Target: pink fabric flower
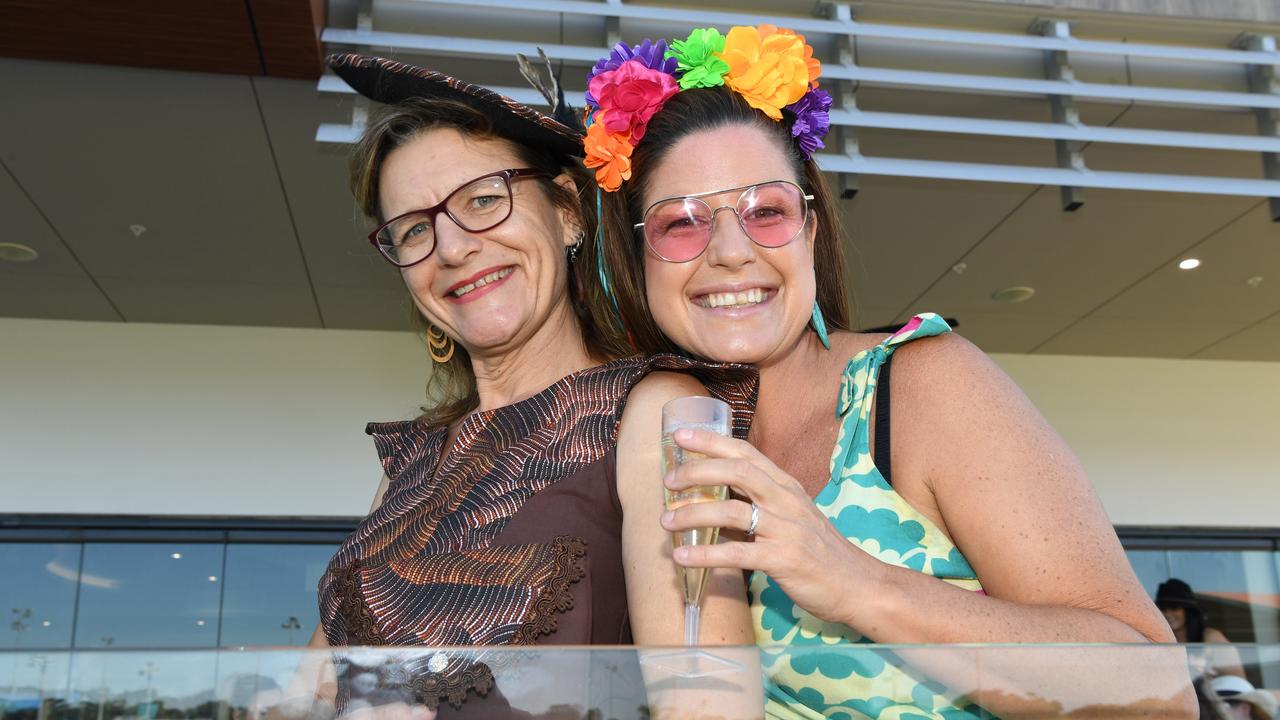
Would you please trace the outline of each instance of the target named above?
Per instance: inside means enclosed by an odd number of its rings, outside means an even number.
[[[679,88],[676,79],[671,75],[661,71],[649,68],[641,61],[632,59],[622,63],[617,69],[595,75],[589,82],[590,93],[607,112],[604,117],[605,129],[611,134],[627,134],[633,146],[643,137],[648,121]]]

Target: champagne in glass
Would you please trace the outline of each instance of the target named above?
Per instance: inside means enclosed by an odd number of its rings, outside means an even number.
[[[691,396],[671,400],[663,406],[662,446],[663,470],[664,475],[687,462],[706,458],[704,454],[686,450],[676,445],[674,438],[675,431],[681,429],[703,429],[728,437],[731,412],[727,403],[709,397]],[[708,572],[706,568],[688,568],[677,566],[685,603],[685,643],[691,646],[697,644],[700,615],[700,606]],[[727,499],[728,487],[721,485],[693,487],[677,492],[664,488],[666,509],[673,510],[694,503]],[[720,528],[710,527],[672,532],[673,548],[689,545],[708,545],[717,543]]]

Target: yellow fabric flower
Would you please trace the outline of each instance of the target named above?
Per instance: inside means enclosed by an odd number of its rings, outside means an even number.
[[[819,87],[818,79],[821,73],[821,64],[819,60],[813,57],[813,50],[803,36],[788,28],[779,27],[768,24],[763,24],[758,27],[763,37],[774,33],[798,37],[804,44],[804,58],[809,74],[809,81],[811,88]]]
[[[781,108],[799,100],[809,90],[810,70],[806,61],[805,42],[800,36],[778,32],[776,28],[765,26],[767,34],[755,27],[737,26],[729,31],[721,57],[730,66],[725,78],[726,84],[744,97],[751,106],[760,110],[774,120],[781,121]]]

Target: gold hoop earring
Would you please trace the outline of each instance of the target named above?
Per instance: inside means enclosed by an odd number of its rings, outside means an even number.
[[[447,363],[453,357],[455,350],[454,340],[434,325],[430,325],[427,332],[427,340],[429,353],[433,361],[439,364]]]

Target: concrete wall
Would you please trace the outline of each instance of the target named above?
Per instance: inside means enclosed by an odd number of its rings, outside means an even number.
[[[1280,527],[1280,363],[1020,355],[996,355],[995,360],[1014,378],[1080,457],[1115,524],[1152,525],[1202,525]]]
[[[382,475],[370,439],[362,433],[366,421],[412,417],[424,394],[426,354],[413,334],[405,333],[0,319],[0,512],[288,515],[363,515]]]
[[[413,417],[423,397],[427,361],[420,340],[406,333],[0,319],[0,512],[354,516],[365,512],[381,472],[370,441],[362,432],[365,421]],[[995,357],[1045,413],[1082,458],[1114,522],[1129,525],[1280,526],[1276,488],[1280,475],[1280,442],[1275,440],[1280,401],[1280,364],[1046,356],[1004,355]]]

